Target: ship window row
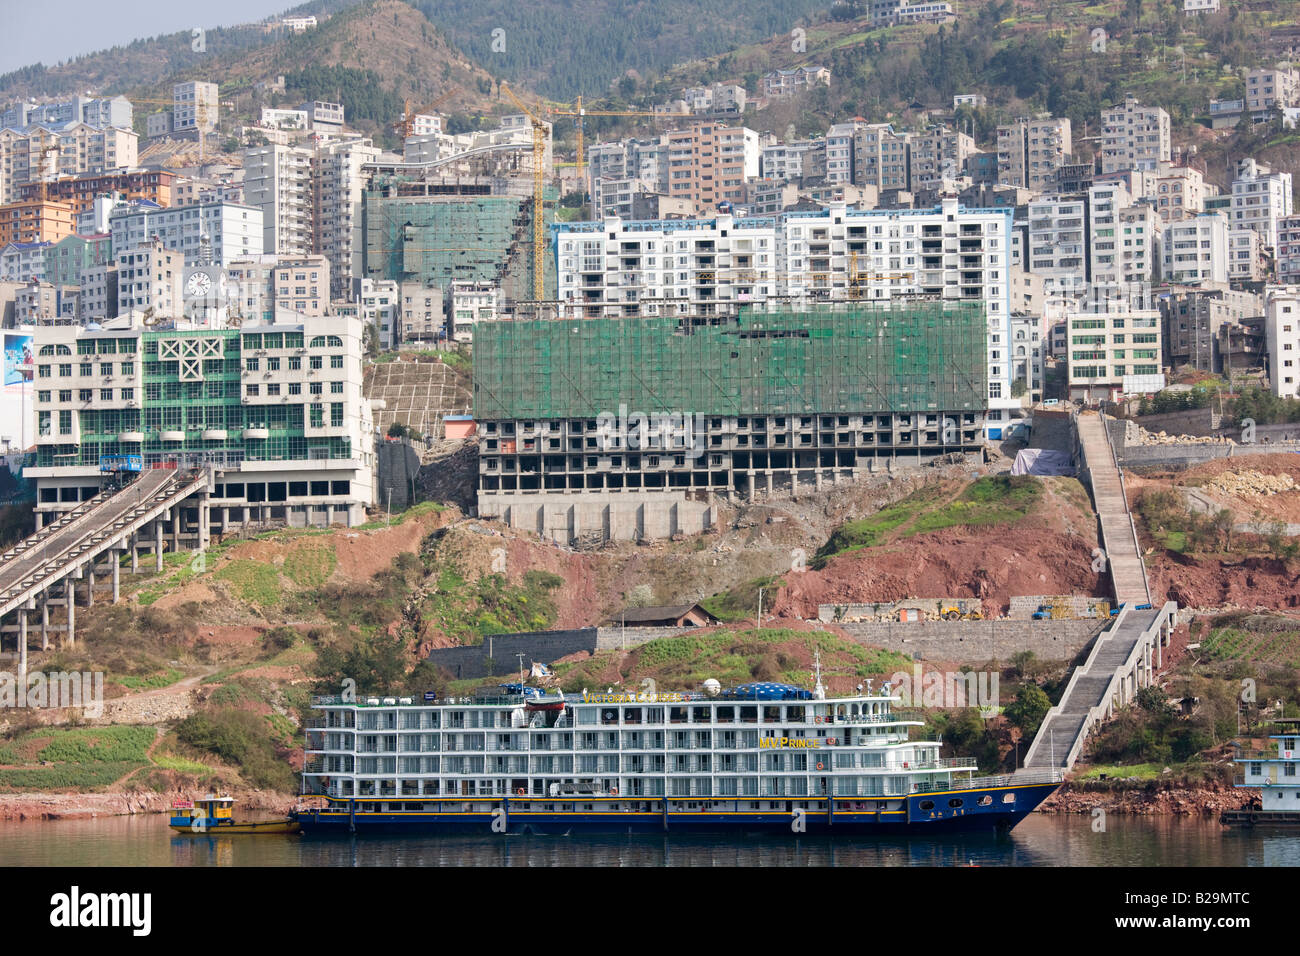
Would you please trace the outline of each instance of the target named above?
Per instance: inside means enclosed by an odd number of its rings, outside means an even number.
[[[815,753],[903,740],[905,735],[884,727],[838,728],[836,737],[827,731],[809,732],[800,728],[764,731],[694,731],[549,732],[481,733],[356,734],[323,733],[313,730],[309,750],[354,752],[358,754],[403,753],[474,753],[570,751],[701,750],[754,750]]]
[[[319,764],[319,773],[356,773],[366,775],[392,773],[413,774],[526,773],[634,773],[752,773],[761,769],[765,772],[804,772],[815,770],[879,769],[885,767],[885,753],[849,752],[830,755],[801,753],[681,754],[616,755],[494,756],[356,757],[354,772],[351,757],[329,757]]]
[[[839,705],[828,708],[799,705],[690,705],[662,707],[619,706],[574,708],[570,713],[578,726],[659,724],[683,724],[774,723],[803,723],[815,716],[829,716],[815,712],[825,709],[836,717],[885,721],[891,719],[884,703]],[[328,711],[319,722],[323,728],[355,728],[363,730],[405,730],[503,728],[515,726],[518,720],[517,710],[480,709],[460,710],[423,709],[399,711],[395,709],[375,711]]]
[[[905,796],[910,793],[911,778],[906,776],[837,776],[827,781],[805,776],[741,777],[678,776],[666,778],[623,778],[611,775],[591,777],[578,781],[560,778],[498,778],[401,780],[387,779],[340,779],[332,781],[323,788],[329,795],[343,797],[400,797],[445,796],[573,799],[585,796],[608,799],[615,795],[623,799],[643,797],[787,797],[822,796],[828,783],[835,796],[883,797]]]
[[[545,750],[729,750],[737,749],[818,750],[888,743],[905,738],[903,732],[882,727],[843,727],[812,731],[796,727],[759,731],[590,731],[514,732],[510,734],[437,734],[356,734],[319,734],[314,727],[308,749],[337,750],[359,753],[410,753],[507,752],[536,753]]]

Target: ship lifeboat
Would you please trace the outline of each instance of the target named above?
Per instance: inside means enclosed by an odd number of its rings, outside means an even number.
[[[526,700],[525,705],[528,711],[563,711],[565,707],[565,701],[562,695],[554,698],[530,698]]]

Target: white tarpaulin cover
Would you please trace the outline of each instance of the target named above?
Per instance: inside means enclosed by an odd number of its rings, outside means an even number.
[[[1046,449],[1027,448],[1019,451],[1011,470],[1011,475],[1037,475],[1048,476],[1075,475],[1075,469],[1072,464],[1070,455],[1066,452]]]

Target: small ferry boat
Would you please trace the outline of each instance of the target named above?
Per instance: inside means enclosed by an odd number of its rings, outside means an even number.
[[[1260,797],[1240,809],[1223,811],[1220,818],[1222,825],[1239,827],[1272,826],[1300,827],[1300,719],[1281,717],[1272,720],[1276,733],[1269,735],[1269,739],[1276,742],[1274,749],[1261,751],[1238,749],[1233,761],[1242,766],[1245,772],[1233,779],[1237,788],[1260,789]]]
[[[817,667],[815,690],[774,683],[753,683],[724,691],[712,680],[698,693],[600,694],[552,698],[510,684],[483,690],[475,696],[444,699],[316,697],[312,706],[321,714],[308,725],[304,788],[318,804],[295,813],[304,834],[381,832],[576,833],[671,832],[712,833],[755,832],[844,834],[1008,831],[1058,788],[1064,777],[1056,769],[977,778],[974,758],[940,758],[940,742],[908,739],[921,720],[892,710],[901,697],[884,690],[828,699]]]
[[[178,801],[173,804],[169,827],[178,832],[196,834],[288,834],[300,832],[297,820],[289,817],[264,821],[236,821],[233,815],[234,799],[225,795],[209,794],[191,801]]]

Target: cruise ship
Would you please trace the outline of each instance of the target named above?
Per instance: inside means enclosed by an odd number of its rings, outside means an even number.
[[[571,697],[516,683],[480,690],[475,696],[437,699],[316,697],[312,706],[320,712],[307,729],[303,806],[295,813],[303,833],[622,833],[626,832],[852,834],[972,831],[1006,832],[1061,785],[1059,770],[978,778],[974,758],[940,758],[940,742],[908,739],[921,720],[895,709],[901,698],[886,685],[878,692],[828,698],[818,673],[813,691],[786,684],[754,683],[724,690],[713,680],[691,693],[586,693]]]

